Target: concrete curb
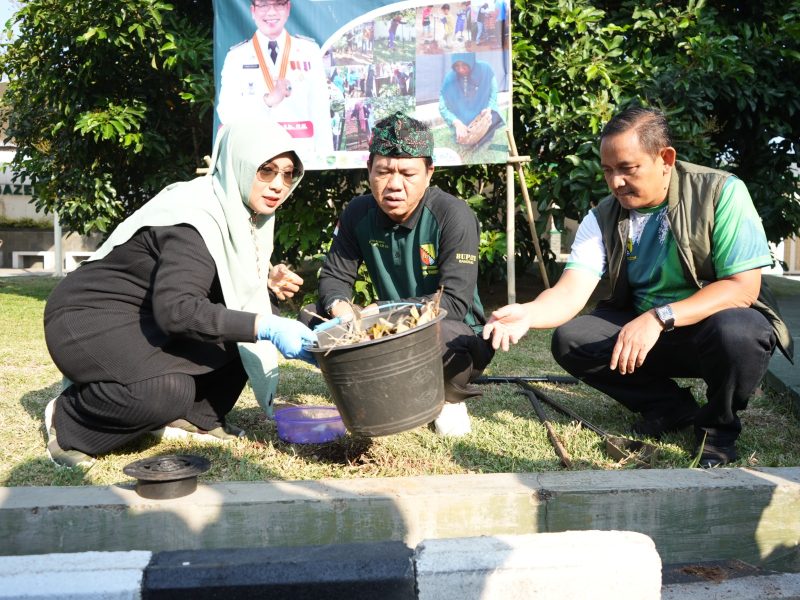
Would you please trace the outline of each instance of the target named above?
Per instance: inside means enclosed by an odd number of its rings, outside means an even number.
[[[588,531],[530,535],[485,537],[423,541],[414,552],[399,542],[298,547],[166,552],[116,552],[7,557],[0,559],[0,597],[45,600],[162,600],[203,600],[230,596],[240,600],[267,598],[275,600],[468,600],[490,597],[511,600],[535,597],[568,600],[587,598],[587,589],[596,600],[658,600],[661,587],[661,563],[652,540],[638,533]],[[625,557],[625,568],[618,566],[619,557]]]
[[[764,379],[764,384],[769,388],[779,393],[786,394],[791,404],[792,411],[796,418],[800,418],[800,364],[792,364],[777,350],[770,360],[770,365]],[[800,338],[795,338],[795,346],[800,354]],[[796,357],[795,362],[800,361],[800,357]]]
[[[273,600],[374,600],[450,600],[540,598],[616,600],[660,598],[664,600],[800,600],[800,573],[758,573],[758,569],[734,565],[732,571],[743,570],[743,576],[718,577],[723,570],[716,565],[691,565],[690,583],[674,579],[673,567],[664,566],[664,580],[671,583],[660,584],[663,568],[650,540],[645,536],[623,532],[567,532],[563,533],[423,541],[414,552],[400,543],[370,544],[242,550],[191,551],[154,553],[137,551],[39,555],[0,558],[0,600],[153,600],[158,598],[203,600],[230,596],[239,600],[269,598]]]
[[[154,551],[231,548],[251,548],[395,541],[413,548],[423,540],[590,530],[636,531],[652,538],[664,563],[738,559],[753,565],[782,569],[781,562],[797,560],[800,525],[800,468],[642,470],[462,475],[284,482],[279,481],[202,485],[189,497],[170,500],[145,500],[128,486],[39,488],[31,487],[0,488],[0,555],[23,555],[61,552],[149,550]]]
[[[49,554],[0,558],[0,599],[50,600],[139,600],[141,591],[143,574],[150,561],[152,553],[141,551],[124,552],[87,552],[75,554]]]

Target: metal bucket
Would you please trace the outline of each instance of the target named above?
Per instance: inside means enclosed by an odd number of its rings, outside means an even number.
[[[319,365],[345,426],[353,433],[373,437],[398,433],[428,423],[438,416],[444,403],[444,387],[441,348],[440,322],[446,315],[446,310],[440,310],[439,315],[429,322],[401,333],[363,342],[331,348],[325,348],[329,336],[337,339],[346,331],[342,326],[333,327],[320,334],[320,348],[311,349]],[[390,316],[385,310],[378,314],[362,318],[362,326],[365,330],[382,317]],[[395,308],[390,314],[399,314]]]

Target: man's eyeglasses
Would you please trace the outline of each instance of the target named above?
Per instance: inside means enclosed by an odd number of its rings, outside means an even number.
[[[285,187],[289,187],[300,179],[302,175],[302,170],[295,168],[285,171],[280,170],[268,165],[263,165],[258,168],[256,176],[259,182],[270,183],[280,174],[282,179],[282,183]]]
[[[289,4],[289,0],[276,0],[262,1],[256,0],[251,3],[257,9],[263,10],[274,9],[278,10],[283,9]]]

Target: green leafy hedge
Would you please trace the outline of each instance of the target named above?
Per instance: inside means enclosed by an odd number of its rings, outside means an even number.
[[[800,0],[658,2],[654,1],[515,0],[511,12],[514,71],[513,129],[520,154],[532,155],[525,182],[539,210],[538,232],[544,234],[550,214],[560,229],[566,217],[580,219],[606,192],[598,162],[597,137],[604,122],[616,111],[633,103],[661,107],[671,117],[679,158],[729,169],[747,183],[772,242],[800,230],[797,169],[791,168],[800,139]],[[168,4],[153,0],[28,0],[16,15],[19,37],[3,45],[0,68],[11,80],[0,109],[19,148],[14,169],[36,180],[37,206],[59,212],[64,229],[81,232],[108,231],[167,183],[191,177],[210,147],[212,99],[211,2],[186,0]],[[346,201],[365,189],[365,171],[311,172],[279,216],[275,253],[295,261],[320,254]],[[505,253],[505,166],[472,166],[436,170],[433,183],[468,200],[482,222],[481,271],[487,279],[501,277]],[[518,214],[515,250],[520,268],[525,268],[534,255],[524,214]]]

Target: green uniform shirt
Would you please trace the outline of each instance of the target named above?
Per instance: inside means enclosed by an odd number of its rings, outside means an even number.
[[[666,216],[666,201],[662,206],[630,212],[631,223],[626,252],[628,278],[634,297],[634,305],[638,313],[642,313],[654,307],[684,299],[692,295],[696,290],[686,278],[682,268],[675,241]],[[745,271],[770,265],[772,260],[763,227],[745,185],[737,177],[730,176],[725,183],[716,206],[713,236],[713,263],[717,277],[722,278]]]
[[[381,301],[426,300],[443,286],[441,305],[447,312],[447,318],[463,321],[478,334],[482,329],[485,319],[477,288],[480,228],[477,218],[465,202],[432,186],[426,192],[412,216],[403,224],[394,223],[380,208],[371,194],[357,197],[350,202],[341,216],[334,233],[334,239],[321,273],[319,287],[322,303],[328,307],[335,299],[350,300],[360,263],[364,262]]]

